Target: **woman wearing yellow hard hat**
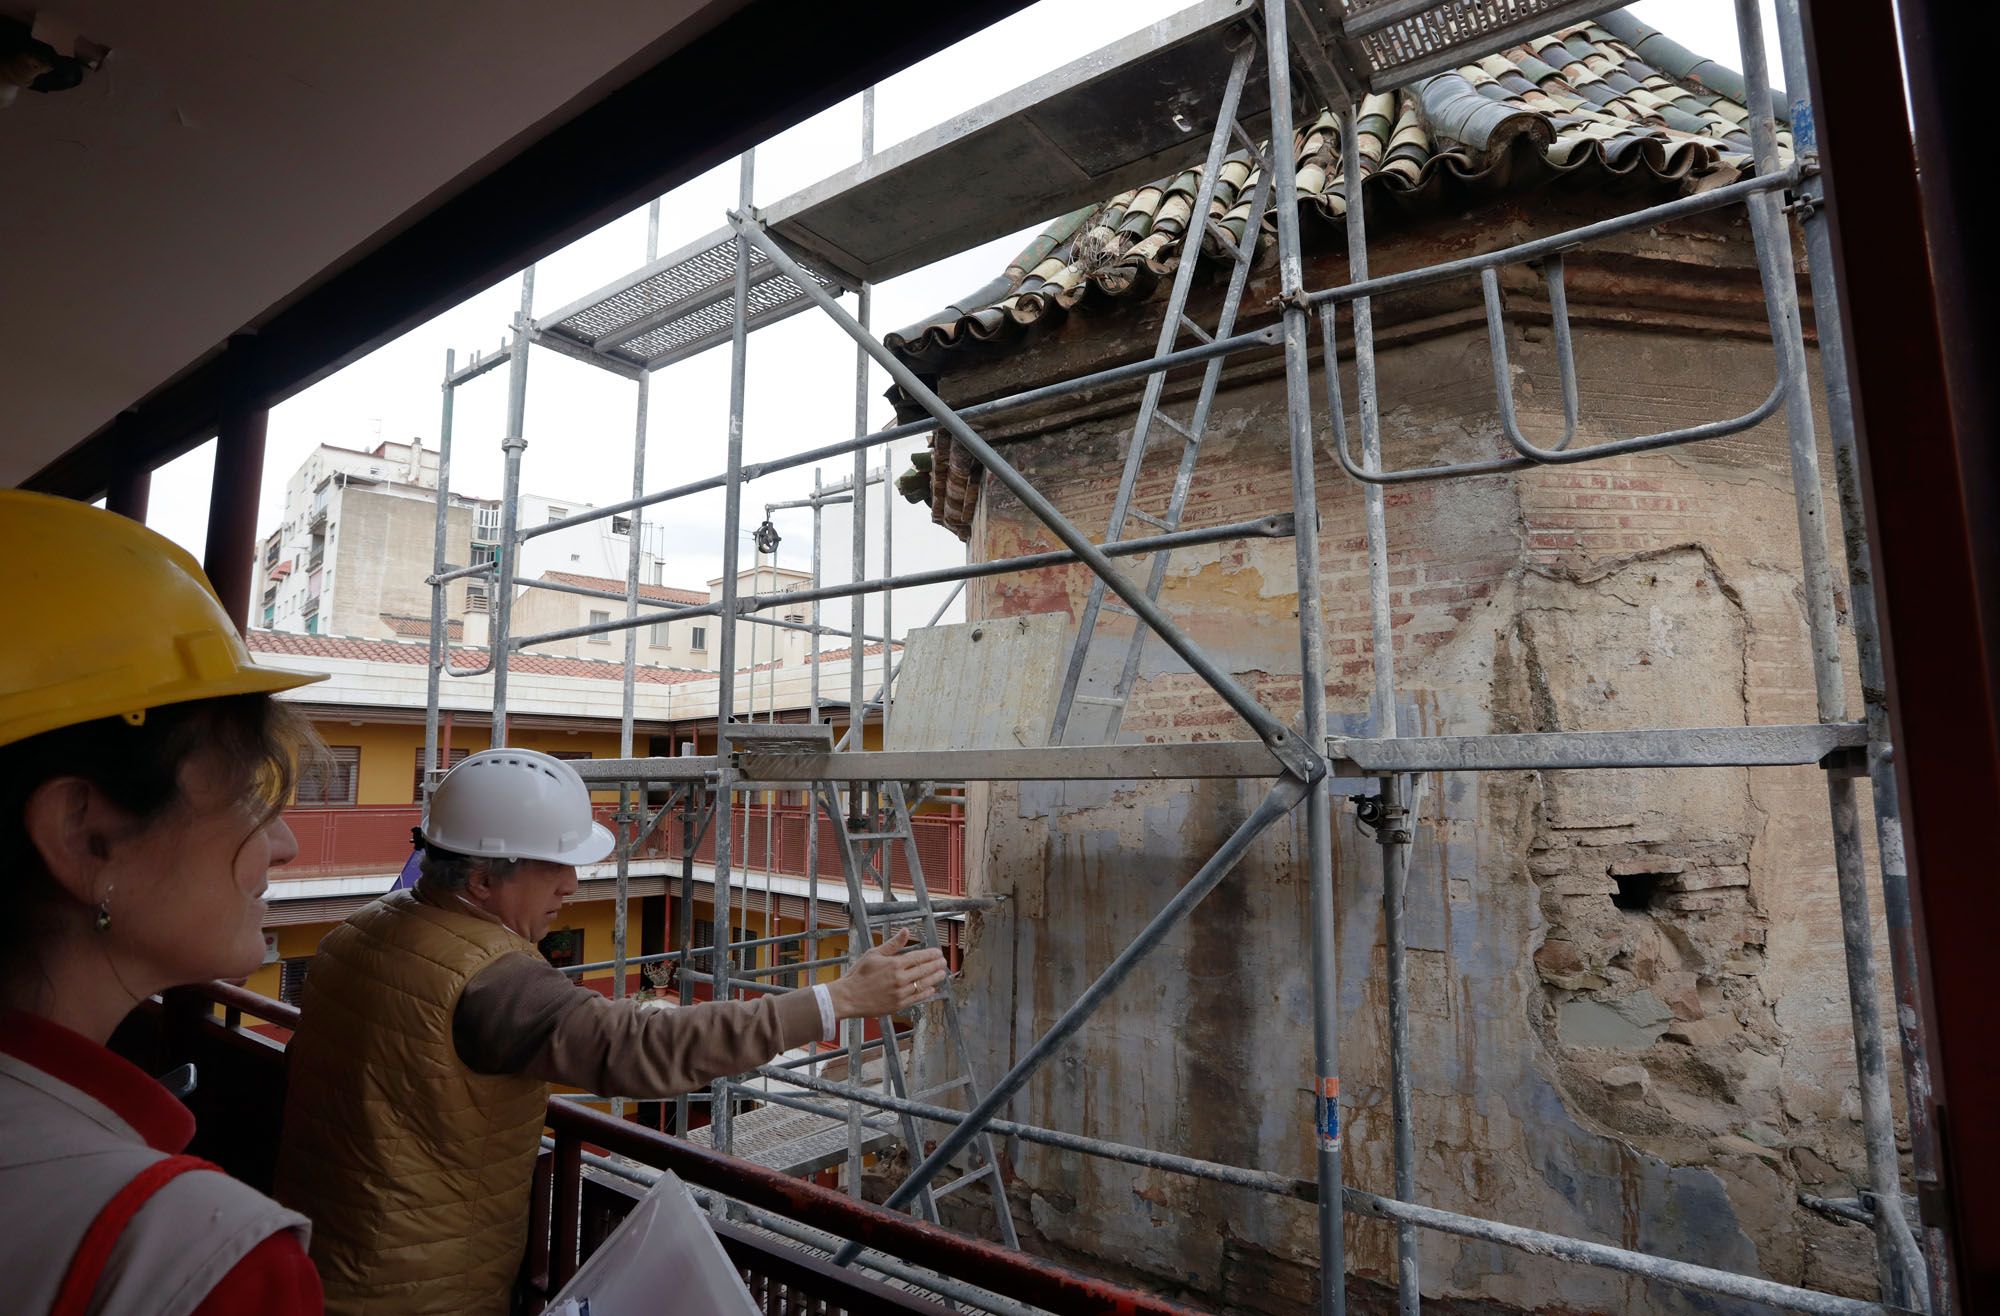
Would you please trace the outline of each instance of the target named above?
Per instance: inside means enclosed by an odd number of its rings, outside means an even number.
[[[180,1155],[194,1133],[192,1116],[166,1089],[104,1046],[135,1003],[170,986],[244,975],[260,963],[267,871],[298,852],[283,818],[300,753],[318,746],[305,720],[271,695],[322,677],[256,666],[195,560],[168,540],[127,519],[68,500],[0,490],[0,874],[9,914],[0,927],[0,1247],[10,1309],[27,1312],[320,1313],[322,1288],[304,1250],[307,1221],[205,1163]]]

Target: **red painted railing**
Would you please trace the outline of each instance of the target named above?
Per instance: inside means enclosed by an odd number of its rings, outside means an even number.
[[[298,857],[285,869],[285,877],[321,873],[398,871],[411,852],[411,830],[421,822],[421,809],[413,806],[359,806],[326,808],[291,808],[284,815],[299,844]]]
[[[558,1099],[548,1105],[547,1126],[555,1147],[537,1166],[523,1288],[538,1302],[574,1273],[630,1209],[634,1193],[606,1191],[607,1176],[584,1174],[585,1152],[606,1151],[676,1174],[689,1183],[766,1213],[770,1220],[817,1231],[1060,1316],[1202,1316],[1186,1306],[847,1197],[842,1193]],[[298,1010],[238,988],[216,983],[170,991],[162,1004],[142,1007],[113,1042],[123,1053],[153,1073],[192,1061],[203,1079],[188,1101],[198,1120],[193,1151],[261,1190],[269,1190],[285,1097],[283,1044],[244,1028],[244,1020],[260,1019],[287,1031],[298,1024]],[[941,1310],[914,1297],[760,1232],[719,1222],[716,1231],[764,1311],[851,1314]],[[995,1307],[967,1301],[965,1311],[990,1312]]]
[[[411,831],[421,820],[421,809],[413,805],[293,808],[284,815],[298,840],[300,854],[284,872],[289,877],[399,870],[410,853]],[[808,808],[756,806],[737,809],[734,824],[733,866],[758,873],[770,862],[774,872],[805,876],[808,827],[814,824]],[[919,814],[912,819],[917,851],[928,887],[936,895],[964,895],[964,815],[955,814]],[[681,840],[679,819],[669,816],[649,836],[638,857],[652,859],[679,858]],[[837,879],[841,873],[836,825],[819,816],[820,874]],[[891,846],[891,881],[898,886],[911,884],[906,846]],[[712,826],[697,851],[698,862],[713,863],[716,837]],[[596,805],[597,820],[616,830],[615,805]]]

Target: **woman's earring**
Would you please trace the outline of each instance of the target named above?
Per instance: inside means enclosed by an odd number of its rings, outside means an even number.
[[[101,933],[107,931],[111,923],[111,915],[108,907],[112,892],[112,886],[108,886],[105,895],[98,903],[95,919],[95,929]]]

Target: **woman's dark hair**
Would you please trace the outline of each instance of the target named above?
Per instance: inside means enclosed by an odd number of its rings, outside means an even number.
[[[317,768],[326,751],[310,724],[295,708],[260,693],[172,704],[150,709],[137,725],[117,716],[53,730],[0,748],[0,884],[24,908],[0,926],[0,964],[11,962],[41,931],[48,905],[59,896],[43,859],[27,832],[23,816],[30,796],[44,783],[63,777],[83,778],[142,826],[185,803],[182,769],[199,755],[231,776],[215,784],[231,797],[252,799],[260,807],[256,825],[245,834],[245,841],[286,807],[301,771]]]

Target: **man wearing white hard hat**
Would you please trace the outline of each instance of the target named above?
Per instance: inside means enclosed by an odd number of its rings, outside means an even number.
[[[902,953],[902,935],[863,956],[845,978],[804,991],[670,1010],[648,1010],[580,988],[544,960],[535,947],[577,885],[575,867],[605,859],[615,841],[592,817],[588,789],[571,765],[536,751],[500,748],[469,756],[439,782],[419,837],[423,852],[418,883],[373,902],[323,939],[304,990],[301,1025],[288,1050],[288,1093],[276,1191],[280,1200],[309,1216],[328,1312],[505,1313],[528,1233],[530,1184],[552,1082],[605,1094],[657,1099],[687,1092],[817,1039],[832,1041],[839,1020],[893,1013],[933,994],[946,972],[938,951]]]

